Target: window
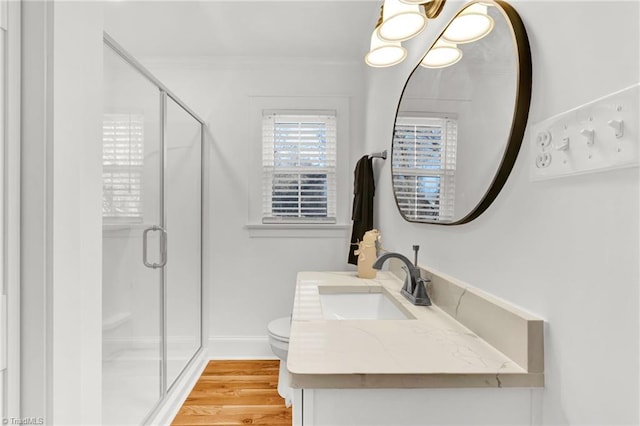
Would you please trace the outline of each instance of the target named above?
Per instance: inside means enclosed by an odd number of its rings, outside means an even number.
[[[393,151],[393,183],[398,204],[405,217],[410,220],[449,220],[453,218],[455,191],[455,176],[457,133],[457,121],[451,118],[398,116],[394,130]]]
[[[111,222],[142,222],[143,217],[142,204],[142,179],[144,155],[143,143],[144,137],[144,116],[135,114],[105,114],[103,120],[103,220]]]
[[[266,111],[263,115],[262,139],[263,143],[263,190],[262,223],[336,223],[336,147],[337,143],[336,112],[329,112],[309,114],[289,114]]]

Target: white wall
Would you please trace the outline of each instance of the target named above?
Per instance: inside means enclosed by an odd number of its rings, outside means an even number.
[[[101,266],[100,228],[101,220],[101,149],[102,17],[100,4],[86,2],[23,2],[22,101],[22,250],[21,261],[22,291],[21,342],[22,416],[43,417],[47,424],[94,424],[100,422],[101,348],[100,300]]]
[[[639,333],[638,250],[639,241],[638,172],[636,168],[534,183],[529,181],[529,165],[532,158],[527,131],[524,144],[509,180],[493,205],[478,219],[466,225],[451,227],[409,223],[402,220],[393,202],[389,163],[380,170],[376,201],[377,221],[386,249],[409,253],[413,244],[421,244],[420,263],[458,278],[542,316],[547,322],[545,341],[546,385],[544,391],[534,391],[533,396],[538,402],[531,422],[549,425],[580,424],[638,424]],[[529,124],[536,122],[639,81],[639,2],[556,2],[516,1],[515,5],[529,33],[533,64],[533,91]],[[410,60],[392,70],[368,70],[366,150],[389,149],[395,108],[404,80],[412,69]],[[408,43],[414,65],[419,60],[418,46],[436,33],[438,24],[433,23],[420,39]],[[452,4],[446,4],[444,14],[450,13]],[[477,390],[478,398],[485,391]]]
[[[207,142],[209,146],[210,232],[205,237],[205,244],[209,244],[210,254],[206,261],[211,271],[209,299],[206,306],[209,311],[210,340],[214,357],[271,356],[266,340],[266,327],[270,319],[290,315],[297,272],[301,270],[340,270],[345,269],[350,231],[346,228],[332,233],[334,237],[307,238],[306,234],[299,234],[301,238],[252,238],[245,226],[248,222],[251,150],[261,151],[260,141],[252,138],[250,115],[251,97],[300,97],[307,100],[318,97],[347,97],[350,101],[350,139],[338,143],[349,143],[347,164],[349,180],[337,183],[352,188],[352,167],[362,152],[362,65],[358,63],[316,62],[286,59],[209,58],[205,60],[170,62],[142,60],[150,70],[208,122]],[[339,202],[338,209],[349,216],[352,195],[345,195]],[[350,188],[343,193],[352,193]]]
[[[86,424],[100,421],[101,369],[100,305],[101,249],[100,241],[101,207],[101,163],[102,155],[100,126],[102,115],[101,107],[102,57],[100,49],[102,13],[99,5],[84,3],[56,3],[53,10],[53,111],[52,187],[52,290],[51,294],[53,333],[52,339],[53,377],[51,393],[53,421],[59,424]]]

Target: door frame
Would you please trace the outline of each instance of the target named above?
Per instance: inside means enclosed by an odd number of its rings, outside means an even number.
[[[20,418],[20,396],[21,392],[20,369],[20,229],[21,225],[20,216],[20,187],[21,133],[20,128],[21,92],[21,1],[2,0],[2,8],[6,19],[4,23],[7,29],[6,48],[5,85],[6,89],[5,110],[4,162],[4,198],[3,202],[4,214],[4,260],[4,277],[7,298],[7,320],[8,324],[7,347],[7,365],[5,385],[4,417]]]

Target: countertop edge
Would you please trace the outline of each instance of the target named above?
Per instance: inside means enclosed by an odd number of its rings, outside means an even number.
[[[544,373],[469,374],[300,374],[290,373],[290,387],[295,388],[336,389],[412,389],[425,388],[544,388]]]

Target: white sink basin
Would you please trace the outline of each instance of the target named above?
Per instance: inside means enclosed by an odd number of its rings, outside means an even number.
[[[385,293],[321,293],[319,296],[324,319],[331,320],[385,320],[414,319],[397,306]]]

